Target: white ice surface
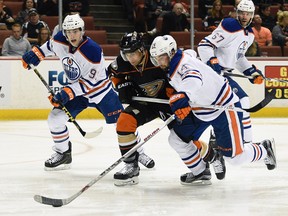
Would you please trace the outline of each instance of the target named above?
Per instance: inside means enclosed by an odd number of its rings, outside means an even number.
[[[101,126],[105,126],[102,134],[96,138],[90,139],[84,139],[74,126],[69,123],[70,137],[73,144],[73,158],[72,169],[64,171],[52,172],[47,172],[43,170],[44,161],[53,153],[50,135],[46,121],[0,121],[0,215],[38,216],[42,215],[61,216],[113,215],[120,216],[172,215],[227,216],[239,215],[266,216],[288,216],[288,119],[253,119],[254,141],[260,141],[266,138],[274,138],[276,142],[278,166],[276,170],[268,171],[263,162],[259,162],[238,167],[227,164],[227,174],[224,180],[219,182],[213,174],[212,185],[208,186],[189,187],[181,185],[179,181],[180,175],[188,171],[178,156],[167,142],[169,132],[167,127],[144,145],[146,153],[155,159],[156,167],[150,171],[142,166],[138,185],[126,187],[116,187],[113,183],[113,174],[122,167],[122,163],[72,202],[60,208],[55,208],[37,203],[33,199],[33,195],[38,194],[58,198],[67,198],[77,192],[111,165],[120,158],[116,135],[114,126],[106,126],[103,120],[78,120],[79,125],[86,131],[92,131]],[[143,138],[163,123],[158,119],[140,128],[140,133]],[[207,142],[209,137],[209,131],[205,131],[201,139]]]

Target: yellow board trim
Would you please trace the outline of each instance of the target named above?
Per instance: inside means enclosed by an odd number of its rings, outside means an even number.
[[[36,110],[28,109],[14,109],[12,110],[0,110],[0,120],[43,120],[47,119],[49,114],[51,110],[49,109],[34,109]],[[84,111],[80,113],[77,117],[77,119],[102,119],[104,118],[102,114],[98,111],[95,109],[85,109]]]
[[[36,120],[47,119],[48,115],[51,110],[47,109],[39,109],[35,110],[27,109],[14,109],[12,110],[0,110],[0,120]],[[255,117],[256,118],[260,117],[279,118],[288,118],[288,108],[277,108],[273,107],[271,108],[264,108],[257,112],[253,113],[251,113],[251,117]],[[77,119],[103,119],[103,115],[98,111],[94,109],[86,109],[77,116]]]
[[[258,117],[281,118],[287,118],[288,116],[288,108],[282,107],[283,108],[275,107],[266,107],[268,108],[264,108],[257,112],[253,113],[251,113],[251,117]]]

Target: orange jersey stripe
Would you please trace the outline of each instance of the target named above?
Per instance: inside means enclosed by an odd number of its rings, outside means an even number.
[[[96,88],[92,88],[94,89],[85,94],[86,95],[90,94],[100,89],[104,86],[109,82],[110,82],[110,80],[106,80],[102,85]],[[89,88],[88,90],[90,90]]]
[[[232,129],[235,143],[235,156],[242,153],[243,152],[242,145],[241,137],[240,132],[238,128],[238,124],[236,118],[237,120],[236,113],[233,111],[228,111],[229,115],[229,116],[231,120]]]
[[[217,105],[221,105],[222,104],[224,100],[227,100],[225,99],[229,96],[227,95],[230,95],[231,89],[228,85],[228,88],[224,95],[219,103],[217,103]]]

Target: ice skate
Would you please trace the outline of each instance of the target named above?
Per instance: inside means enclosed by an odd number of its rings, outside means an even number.
[[[70,169],[71,167],[72,158],[71,153],[71,144],[69,141],[69,148],[66,152],[62,153],[56,151],[49,159],[45,161],[45,165],[44,170],[49,171],[53,171]]]
[[[210,162],[212,165],[216,176],[218,180],[221,180],[225,178],[226,170],[225,161],[222,154],[218,151],[217,150],[213,150],[215,155],[214,156],[211,162]]]
[[[210,131],[209,146],[211,146],[211,148],[216,149],[217,149],[218,145],[217,147],[216,138],[216,137],[213,131],[213,130]]]
[[[125,166],[120,171],[115,173],[114,176],[115,181],[114,184],[115,186],[119,186],[134,185],[139,183],[138,178],[140,169],[137,161],[136,161],[129,163],[125,163]]]
[[[271,141],[267,139],[267,140],[262,141],[260,144],[261,145],[263,145],[267,152],[267,155],[265,159],[264,157],[264,162],[266,165],[268,169],[268,170],[272,170],[276,168],[277,165],[276,156],[273,150],[273,147],[275,151],[275,143],[273,138]]]
[[[154,160],[144,153],[140,153],[138,159],[139,162],[147,168],[149,168],[149,169],[154,167],[155,165],[155,164]]]
[[[207,165],[204,171],[198,175],[194,176],[192,172],[181,175],[180,180],[181,184],[184,185],[198,186],[199,185],[210,185],[212,184],[210,180],[211,180],[211,174],[208,162]]]

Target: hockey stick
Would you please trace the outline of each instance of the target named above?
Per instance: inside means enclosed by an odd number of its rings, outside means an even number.
[[[222,70],[223,75],[228,76],[243,78],[252,79],[254,78],[252,76],[248,76],[240,74],[230,73],[225,71],[223,72]],[[283,80],[275,78],[269,78],[265,77],[263,78],[267,81],[272,81],[281,82],[288,83],[288,80]]]
[[[60,199],[45,197],[40,195],[36,195],[34,196],[34,200],[42,204],[51,205],[54,207],[61,207],[61,206],[69,204],[71,202],[79,196],[97,182],[101,179],[118,165],[125,159],[135,152],[136,150],[157,134],[165,127],[170,123],[176,118],[175,115],[171,115],[164,123],[161,127],[159,127],[156,129],[143,139],[144,140],[136,145],[125,154],[109,167],[105,170],[97,177],[93,179],[85,186],[79,191],[70,197],[65,199]]]
[[[243,111],[250,112],[256,112],[264,107],[274,98],[275,92],[277,90],[273,89],[272,89],[261,102],[256,105],[252,107],[247,109],[236,107],[225,106],[215,105],[203,105],[193,104],[193,107],[199,107],[206,108],[215,109],[232,110],[238,112],[245,112]],[[133,96],[132,99],[138,101],[149,102],[156,103],[169,104],[169,101],[165,99],[153,98],[141,97]]]
[[[98,128],[96,131],[90,132],[86,132],[82,130],[82,129],[76,121],[71,114],[64,105],[60,102],[59,103],[61,108],[69,118],[71,122],[75,125],[78,130],[82,135],[83,137],[88,138],[93,138],[101,134],[103,127]],[[46,87],[50,94],[51,94],[54,98],[55,94],[43,77],[41,75],[37,69],[32,65],[29,65],[33,70],[35,73]]]

